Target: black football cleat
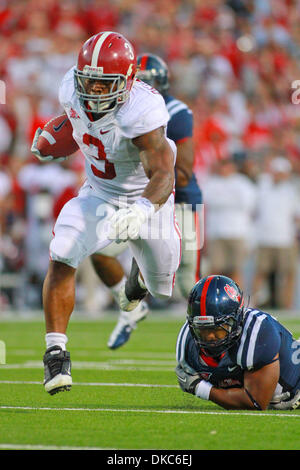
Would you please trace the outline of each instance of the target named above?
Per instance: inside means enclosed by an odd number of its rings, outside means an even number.
[[[46,391],[51,395],[55,394],[62,391],[69,391],[72,385],[70,353],[67,351],[63,351],[60,346],[52,346],[46,350],[45,354],[43,358],[44,366],[44,386]]]
[[[133,257],[132,263],[131,270],[128,278],[125,284],[121,290],[119,294],[119,304],[120,308],[124,311],[129,312],[137,308],[142,299],[148,294],[148,290],[141,287],[138,280],[139,274],[139,268],[135,259]]]

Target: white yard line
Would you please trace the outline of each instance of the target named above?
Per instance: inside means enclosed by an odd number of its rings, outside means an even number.
[[[243,416],[247,417],[250,416],[259,418],[262,417],[277,417],[300,418],[300,414],[279,413],[275,413],[247,412],[239,412],[231,411],[233,412],[221,411],[200,411],[178,410],[133,409],[122,409],[118,408],[114,409],[106,408],[70,408],[40,407],[18,406],[9,406],[1,405],[0,410],[13,410],[36,411],[48,411],[85,412],[130,413],[166,414],[193,415],[212,415],[223,416],[225,415],[233,417],[234,416]]]
[[[174,353],[170,352],[130,351],[122,351],[121,355],[123,359],[118,360],[134,360],[135,358],[138,360],[144,359],[155,360],[174,360],[175,356],[175,351]],[[40,352],[40,348],[32,349],[34,348],[26,349],[12,348],[8,348],[10,355],[18,355],[22,356],[24,355],[28,356],[29,355],[36,356]],[[111,350],[107,350],[96,349],[93,354],[100,359],[102,356],[110,358],[115,361],[116,352]],[[91,351],[88,351],[85,349],[76,348],[76,356],[91,356]]]
[[[112,450],[111,448],[91,447],[81,447],[61,446],[41,445],[19,444],[8,444],[10,443],[4,443],[0,444],[0,449],[11,450]]]
[[[73,385],[80,386],[89,386],[93,387],[97,386],[118,387],[134,387],[155,388],[178,388],[178,385],[156,384],[151,384],[129,383],[123,383],[89,382],[73,382]],[[4,380],[0,380],[0,384],[24,385],[42,385],[42,382],[36,381],[16,381]]]
[[[73,368],[77,370],[106,370],[113,371],[111,370],[122,371],[152,371],[173,372],[176,364],[175,361],[137,361],[131,360],[123,362],[118,360],[116,361],[113,360],[108,362],[86,361],[72,361]],[[40,361],[27,361],[23,363],[13,364],[7,364],[0,366],[0,371],[15,369],[43,369],[43,363]]]

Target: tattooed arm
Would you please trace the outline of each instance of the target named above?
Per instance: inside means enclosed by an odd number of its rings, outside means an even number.
[[[147,198],[153,205],[161,205],[165,203],[172,192],[173,188],[175,175],[174,170],[174,154],[165,136],[163,127],[161,127],[144,135],[133,139],[132,142],[137,146],[140,151],[140,157],[146,174],[149,179],[149,181],[141,197]]]

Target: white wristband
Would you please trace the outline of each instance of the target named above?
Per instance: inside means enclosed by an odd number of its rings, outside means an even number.
[[[210,391],[213,386],[210,382],[204,380],[200,380],[202,381],[196,386],[195,391],[195,395],[200,398],[205,400],[209,400]]]
[[[144,212],[146,212],[148,217],[152,216],[155,212],[155,208],[151,201],[146,198],[140,197],[142,198],[137,199],[135,203],[136,204],[140,207],[141,207]]]

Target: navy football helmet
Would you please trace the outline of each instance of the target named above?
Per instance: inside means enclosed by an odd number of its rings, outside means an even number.
[[[188,321],[191,333],[198,346],[209,356],[215,357],[219,356],[234,345],[240,337],[242,332],[242,327],[244,299],[243,294],[238,285],[231,279],[225,276],[219,275],[212,275],[204,278],[197,282],[189,294],[187,316]],[[208,340],[208,334],[210,329],[219,332],[220,339]]]
[[[169,87],[169,77],[168,68],[165,62],[161,58],[156,55],[148,53],[137,56],[138,71],[136,77],[141,80],[145,82],[151,86],[157,89],[162,95],[166,94]]]

